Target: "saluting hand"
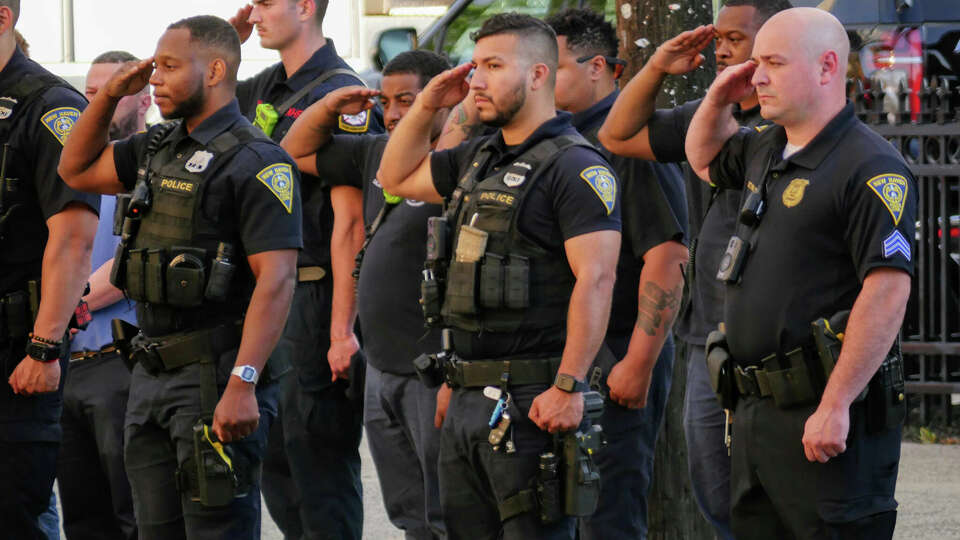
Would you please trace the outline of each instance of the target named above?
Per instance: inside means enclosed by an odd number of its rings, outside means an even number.
[[[61,372],[59,361],[45,363],[37,361],[27,355],[20,362],[9,377],[8,381],[15,394],[31,395],[58,391]]]
[[[528,416],[540,429],[552,433],[557,433],[574,430],[578,427],[582,419],[584,404],[583,393],[568,393],[552,385],[550,388],[535,398],[529,411]]]
[[[253,8],[253,4],[246,4],[238,10],[234,16],[228,19],[228,21],[234,28],[237,32],[239,36],[241,44],[245,42],[251,35],[254,27],[249,21]]]
[[[704,55],[700,53],[713,41],[715,34],[713,25],[702,25],[694,29],[683,32],[660,45],[652,56],[649,61],[652,66],[665,73],[676,75],[688,73],[702,65],[705,60]]]
[[[146,59],[138,61],[131,61],[123,63],[114,73],[104,87],[104,91],[111,97],[118,99],[125,96],[134,95],[138,93],[146,87],[153,72],[154,68],[153,66],[154,58],[151,57]]]
[[[332,116],[338,116],[343,114],[350,115],[354,115],[366,110],[372,109],[375,105],[374,98],[382,93],[379,90],[371,89],[361,86],[350,86],[340,88],[327,94],[322,100]]]
[[[243,381],[235,376],[231,376],[226,388],[215,409],[212,428],[219,440],[225,443],[236,441],[245,438],[254,432],[258,426],[260,414],[255,394],[255,385]]]
[[[817,461],[824,464],[830,459],[846,451],[846,440],[849,432],[850,422],[850,413],[848,407],[831,408],[821,403],[817,410],[806,420],[802,442],[806,458],[811,462]]]
[[[741,102],[750,97],[754,92],[755,88],[751,81],[757,66],[754,62],[748,61],[741,64],[734,65],[722,70],[712,84],[705,99],[711,100],[714,105],[721,107]]]
[[[465,63],[435,76],[419,94],[417,99],[424,107],[435,110],[452,107],[464,100],[469,91],[469,83],[466,78],[473,68],[473,63]]]

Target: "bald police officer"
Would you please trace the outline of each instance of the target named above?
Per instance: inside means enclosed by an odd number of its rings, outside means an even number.
[[[25,539],[44,538],[36,519],[47,508],[56,470],[56,458],[61,435],[59,420],[62,407],[62,394],[69,357],[65,329],[83,291],[90,264],[90,253],[97,224],[98,198],[69,189],[57,174],[56,161],[86,101],[73,87],[27,58],[17,47],[14,27],[21,13],[19,0],[0,0],[0,231],[0,359],[6,384],[0,386],[0,523],[6,536]]]
[[[901,365],[895,343],[909,294],[917,194],[912,174],[894,147],[855,118],[852,104],[845,102],[845,80],[849,43],[843,26],[830,13],[812,8],[795,8],[773,15],[758,32],[751,62],[726,69],[715,81],[693,119],[685,146],[690,163],[701,178],[722,186],[746,185],[740,220],[716,275],[727,283],[725,341],[717,334],[709,342],[708,363],[722,364],[725,348],[732,359],[725,367],[737,392],[725,391],[725,400],[738,399],[734,416],[731,487],[732,527],[736,538],[892,538],[896,514],[895,490],[903,414]],[[761,131],[739,129],[730,114],[732,105],[756,90],[764,117],[777,125]]]
[[[137,317],[142,329],[128,343],[133,368],[125,431],[125,462],[133,493],[140,538],[259,538],[259,471],[269,427],[276,414],[277,384],[265,371],[267,359],[280,336],[294,290],[296,253],[301,244],[301,214],[297,172],[288,155],[242,117],[234,96],[241,49],[237,35],[227,21],[211,16],[196,16],[173,23],[161,37],[153,58],[123,66],[95,96],[60,164],[60,172],[77,188],[110,193],[132,190],[112,281],[137,303]],[[155,102],[166,119],[176,119],[114,144],[107,141],[109,121],[120,98],[139,92],[149,81],[154,87]]]

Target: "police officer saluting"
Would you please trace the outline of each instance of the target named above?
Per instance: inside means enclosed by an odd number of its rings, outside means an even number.
[[[438,75],[426,86],[388,141],[377,177],[390,194],[448,205],[444,216],[432,219],[423,301],[428,321],[442,320],[450,346],[441,360],[454,393],[442,392],[437,405],[443,415],[440,457],[440,495],[445,524],[450,538],[573,538],[573,524],[552,488],[555,448],[552,433],[575,430],[583,419],[585,375],[600,348],[607,323],[620,240],[616,180],[603,158],[571,127],[569,114],[555,112],[554,91],[557,56],[556,35],[544,22],[514,12],[490,17],[475,35],[473,61]],[[459,103],[472,88],[481,121],[500,129],[491,136],[473,139],[451,150],[430,153],[430,129],[436,114]],[[539,476],[547,502],[539,504],[536,485]],[[473,65],[477,68],[469,84],[465,79]]]
[[[719,389],[725,400],[735,401],[731,483],[732,528],[736,538],[892,538],[896,515],[894,495],[903,415],[901,356],[895,343],[909,294],[917,189],[907,166],[893,147],[855,118],[852,105],[845,102],[845,78],[849,43],[843,27],[829,12],[799,7],[772,16],[757,33],[752,62],[728,68],[718,76],[693,119],[686,141],[686,154],[697,175],[720,186],[747,185],[739,222],[717,274],[728,284],[725,310],[726,348],[719,333],[707,340],[707,360],[722,384]],[[778,124],[762,131],[739,130],[731,114],[732,106],[756,89],[763,117]]]
[[[217,538],[259,538],[259,468],[269,426],[276,413],[277,385],[264,374],[265,362],[280,336],[293,293],[297,252],[302,240],[298,175],[288,156],[241,116],[234,95],[241,48],[235,31],[224,19],[199,15],[173,23],[161,37],[154,57],[122,67],[94,98],[60,164],[60,172],[75,188],[106,193],[131,191],[113,278],[137,304],[137,318],[143,329],[129,341],[133,368],[125,430],[125,462],[134,497],[134,508],[142,538]],[[154,86],[155,101],[166,119],[178,119],[116,143],[108,143],[108,125],[120,98],[138,93],[148,81]]]
[[[37,525],[37,517],[47,508],[54,479],[61,430],[59,425],[63,388],[69,356],[65,338],[68,322],[83,291],[90,263],[90,253],[97,225],[98,197],[75,192],[62,182],[55,169],[56,159],[87,101],[71,85],[32,62],[17,48],[14,28],[21,11],[19,0],[0,0],[0,191],[0,359],[6,384],[0,385],[0,521],[5,537],[28,539],[45,538]]]

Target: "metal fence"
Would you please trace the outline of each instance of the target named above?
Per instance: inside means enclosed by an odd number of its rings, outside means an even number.
[[[902,153],[916,178],[919,197],[916,234],[915,271],[911,296],[902,330],[907,392],[911,405],[919,403],[920,424],[938,420],[951,424],[951,394],[960,394],[960,105],[960,89],[952,89],[944,82],[934,79],[927,82],[922,90],[911,95],[910,90],[885,91],[878,85],[865,91],[859,83],[853,83],[851,94],[859,118],[888,140]]]

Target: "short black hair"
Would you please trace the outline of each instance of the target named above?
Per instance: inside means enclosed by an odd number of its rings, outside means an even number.
[[[405,73],[419,76],[421,88],[425,87],[429,80],[451,67],[445,57],[431,51],[423,50],[414,50],[401,53],[388,62],[382,71],[382,76]]]
[[[0,6],[4,6],[9,7],[13,15],[14,23],[14,27],[19,18],[20,12],[20,0],[0,0]]]
[[[326,13],[328,8],[329,0],[314,0],[316,8],[315,15],[315,21],[318,26],[322,25]]]
[[[618,41],[615,29],[611,23],[606,20],[602,14],[589,9],[568,8],[549,17],[545,21],[555,32],[558,37],[565,36],[568,48],[586,54],[616,57],[618,52]]]
[[[723,7],[738,7],[742,6],[749,7],[753,7],[756,11],[755,19],[757,20],[758,26],[763,24],[771,17],[777,13],[784,10],[794,8],[789,0],[724,0]]]
[[[532,46],[525,48],[528,53],[528,57],[538,63],[546,63],[550,70],[552,79],[556,72],[558,61],[558,51],[556,39],[556,34],[551,27],[541,20],[528,15],[514,12],[496,14],[485,20],[481,27],[470,35],[471,39],[476,42],[486,37],[502,34],[510,34],[516,36]]]
[[[108,64],[123,63],[131,61],[138,61],[139,59],[128,51],[115,50],[106,52],[105,52],[97,56],[91,63],[94,64]]]
[[[182,29],[187,29],[191,36],[191,42],[200,44],[205,47],[214,49],[223,54],[227,67],[228,80],[236,83],[241,56],[240,42],[238,34],[232,25],[224,19],[209,15],[200,15],[182,19],[168,26],[167,30]]]

